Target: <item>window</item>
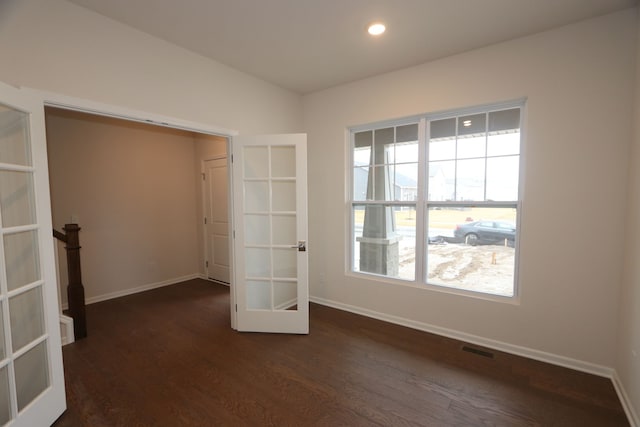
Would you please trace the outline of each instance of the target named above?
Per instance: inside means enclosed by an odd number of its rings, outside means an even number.
[[[516,253],[520,173],[520,129],[522,103],[458,112],[428,116],[381,127],[356,129],[351,132],[352,155],[351,216],[351,269],[355,272],[377,275],[423,285],[440,286],[507,297],[515,295]]]
[[[354,133],[353,142],[353,198],[352,211],[354,260],[353,270],[409,280],[415,280],[416,229],[416,204],[418,200],[418,172],[419,162],[418,123],[402,125]]]

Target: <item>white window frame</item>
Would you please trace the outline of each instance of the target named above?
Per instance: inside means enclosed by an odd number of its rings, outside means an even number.
[[[401,118],[354,126],[347,128],[347,171],[348,182],[346,194],[346,216],[348,226],[346,260],[345,259],[346,275],[381,282],[414,287],[448,293],[509,303],[518,303],[520,293],[519,284],[520,238],[524,181],[525,125],[526,97],[517,100],[456,109]],[[516,201],[501,202],[487,201],[479,201],[467,202],[455,201],[429,202],[427,177],[429,161],[428,155],[429,123],[438,120],[462,116],[487,113],[516,108],[520,108],[520,142],[518,184],[518,196]],[[476,207],[514,207],[517,211],[513,296],[504,296],[428,283],[427,278],[427,258],[426,237],[428,230],[428,207],[433,205],[459,207],[472,205]],[[419,153],[417,201],[409,203],[405,201],[371,201],[354,199],[354,137],[356,133],[391,127],[395,127],[418,122],[418,149]],[[415,280],[402,279],[368,272],[355,271],[354,266],[354,207],[369,205],[404,206],[415,203],[416,215]]]

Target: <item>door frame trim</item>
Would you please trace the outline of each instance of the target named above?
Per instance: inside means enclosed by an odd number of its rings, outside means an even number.
[[[46,106],[103,116],[175,129],[189,131],[202,134],[214,135],[227,138],[227,151],[231,154],[233,137],[240,133],[236,130],[218,126],[185,120],[173,117],[112,104],[103,103],[82,98],[78,98],[53,92],[26,87],[17,88],[34,96],[43,101],[43,110]],[[236,330],[235,301],[235,290],[231,276],[230,291],[230,307],[231,327]],[[229,180],[229,191],[232,196],[233,182]],[[233,217],[230,215],[230,230],[233,231]],[[231,269],[234,264],[233,252],[231,252]],[[232,216],[233,208],[232,203],[230,203],[230,211]],[[228,168],[231,172],[231,161]]]
[[[150,112],[128,108],[127,107],[103,103],[35,89],[26,87],[21,89],[36,94],[44,101],[44,105],[69,110],[110,117],[164,127],[194,132],[204,134],[216,135],[229,138],[240,133],[237,130],[196,122],[181,119]]]

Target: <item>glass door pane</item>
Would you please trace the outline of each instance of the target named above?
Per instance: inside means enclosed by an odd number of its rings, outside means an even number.
[[[244,239],[247,262],[245,270],[246,276],[246,307],[251,310],[295,310],[297,306],[297,268],[296,211],[295,146],[274,146],[272,147],[244,147]]]
[[[19,171],[6,171],[0,171],[0,212],[4,227],[19,226],[35,223],[35,205],[31,173]]]
[[[28,344],[41,337],[44,333],[44,317],[43,312],[41,287],[34,288],[9,299],[9,306],[11,329],[12,347],[14,352],[20,350]]]
[[[9,388],[8,367],[6,366],[0,369],[0,423],[3,425],[9,421],[12,417],[11,414],[10,395]]]
[[[18,411],[20,411],[42,393],[49,385],[48,365],[45,342],[41,342],[33,348],[15,360],[15,372],[17,395]]]
[[[40,273],[38,251],[37,234],[35,230],[21,232],[8,234],[4,234],[4,250],[7,285],[9,292],[35,282],[40,279]]]
[[[36,212],[36,198],[34,177],[35,169],[32,165],[29,114],[0,104],[0,240],[0,257],[3,267],[0,277],[0,314],[0,350],[0,423],[5,423],[18,417],[18,413],[40,396],[51,385],[48,351],[49,338],[45,327],[44,284],[40,256],[39,227]]]
[[[28,114],[0,104],[0,163],[12,164],[24,166],[31,166],[31,154],[29,132],[29,119]]]

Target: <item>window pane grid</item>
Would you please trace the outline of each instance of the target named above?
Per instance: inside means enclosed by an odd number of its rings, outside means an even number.
[[[424,117],[419,125],[388,125],[380,128],[354,132],[352,137],[353,145],[351,220],[352,225],[351,252],[351,269],[355,272],[363,272],[394,278],[507,297],[514,297],[516,229],[519,198],[521,104],[504,105],[464,114],[439,115],[435,118]],[[399,266],[403,263],[410,266],[411,273]],[[397,237],[405,241],[394,249]],[[415,181],[407,185],[407,175]],[[423,180],[424,186],[419,185],[418,175]],[[481,230],[468,229],[476,224]],[[377,243],[378,247],[372,250],[371,243]],[[488,264],[480,270],[474,266]]]
[[[500,206],[437,206],[429,205],[426,211],[426,219],[428,230],[428,248],[425,255],[427,268],[425,280],[428,284],[505,297],[514,297],[515,246],[516,240],[517,205],[504,204]]]
[[[417,199],[418,177],[418,123],[414,123],[369,130],[355,133],[353,137],[353,162],[352,169],[353,183],[352,188],[353,200],[358,201],[373,200],[377,201],[404,200],[412,201]]]

